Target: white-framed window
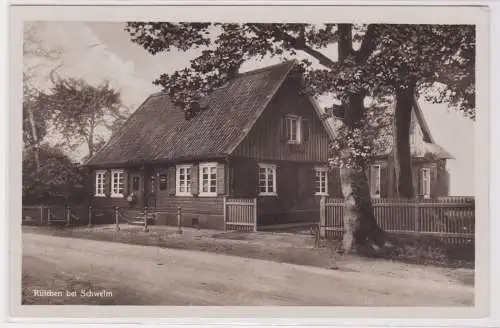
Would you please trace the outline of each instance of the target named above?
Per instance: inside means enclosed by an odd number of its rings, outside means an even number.
[[[191,188],[191,177],[192,165],[177,165],[176,168],[176,195],[179,196],[190,196],[192,195]]]
[[[276,165],[272,164],[259,164],[259,195],[263,196],[270,195],[277,195],[276,182]]]
[[[199,167],[199,196],[217,196],[217,163],[201,163]]]
[[[317,167],[315,170],[315,194],[317,195],[321,195],[325,196],[328,195],[328,168],[322,167]]]
[[[376,198],[380,198],[381,194],[381,166],[376,164],[377,165],[371,165],[370,170],[370,191],[371,197]]]
[[[420,171],[421,177],[420,182],[421,180],[421,192],[425,199],[426,198],[430,198],[430,184],[431,186],[430,168],[422,168]]]
[[[122,170],[112,170],[111,173],[111,197],[124,197],[125,186],[124,181],[124,171]]]
[[[95,196],[100,197],[105,197],[105,176],[106,172],[103,170],[99,170],[101,171],[96,171],[95,178]]]
[[[287,142],[289,143],[296,144],[301,143],[302,138],[301,131],[301,118],[298,116],[292,115],[288,115],[285,117],[286,127],[286,134]]]

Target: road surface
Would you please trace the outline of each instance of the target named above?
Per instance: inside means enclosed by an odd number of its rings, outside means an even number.
[[[456,306],[473,305],[473,287],[428,279],[421,274],[404,278],[378,275],[369,269],[360,271],[350,270],[333,270],[210,253],[59,237],[30,233],[23,233],[23,289],[31,303],[46,303],[47,299],[60,297],[60,303],[74,303],[67,297],[59,295],[41,295],[46,292],[88,293],[74,300],[88,304],[90,300],[96,300],[97,304],[164,305],[242,305],[389,306]]]

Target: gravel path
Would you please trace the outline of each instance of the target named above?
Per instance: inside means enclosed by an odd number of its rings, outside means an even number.
[[[472,287],[433,271],[427,277],[425,267],[405,266],[402,272],[390,274],[391,262],[357,263],[352,270],[334,270],[203,252],[182,250],[60,237],[24,232],[23,237],[23,290],[25,303],[38,304],[66,304],[70,303],[99,304],[198,305],[275,305],[412,306],[457,306],[472,305],[474,292]],[[78,294],[82,291],[107,291],[109,295],[80,297],[66,296],[47,297],[34,295],[35,290],[72,291]]]

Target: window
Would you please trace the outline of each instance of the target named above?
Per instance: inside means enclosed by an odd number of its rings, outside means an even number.
[[[422,168],[420,172],[421,172],[421,193],[424,197],[425,198],[430,198],[430,169],[428,168]]]
[[[96,171],[95,193],[95,196],[102,197],[106,196],[105,195],[104,187],[105,183],[105,171]]]
[[[315,194],[318,195],[328,195],[328,169],[326,168],[320,167],[322,168],[316,168],[315,183],[316,188],[315,190]]]
[[[176,195],[181,196],[190,196],[192,195],[191,190],[191,170],[192,166],[190,165],[178,165],[176,168]]]
[[[124,171],[122,170],[112,170],[111,173],[111,197],[123,197],[124,195]]]
[[[132,189],[133,191],[137,191],[139,190],[140,178],[138,176],[134,176],[132,179]]]
[[[217,195],[217,163],[205,163],[200,164],[199,177],[200,185],[199,196],[213,196]]]
[[[380,198],[381,194],[380,187],[381,183],[380,182],[381,173],[381,169],[380,165],[372,165],[370,169],[370,193],[373,198]]]
[[[277,195],[276,184],[276,165],[268,164],[259,164],[259,195]]]
[[[285,119],[286,125],[286,135],[288,143],[300,143],[301,141],[301,118],[297,116],[289,115],[287,115]]]
[[[160,174],[159,179],[159,189],[162,190],[166,190],[167,188],[167,175],[165,174]]]

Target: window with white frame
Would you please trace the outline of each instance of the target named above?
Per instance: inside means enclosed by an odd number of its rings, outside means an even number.
[[[124,171],[122,170],[112,170],[111,173],[111,197],[124,197],[125,186],[124,181]]]
[[[285,117],[286,127],[286,135],[288,143],[300,143],[302,138],[301,133],[301,118],[298,116],[292,115],[288,115]]]
[[[201,196],[217,196],[217,163],[201,163],[199,169],[199,189],[200,187],[199,194]]]
[[[320,167],[315,169],[315,194],[318,195],[328,195],[328,169],[323,167]]]
[[[373,198],[380,198],[381,194],[381,180],[380,182],[381,176],[381,166],[379,165],[372,165],[370,168],[370,193]]]
[[[430,169],[428,168],[422,168],[420,172],[421,174],[421,191],[422,195],[426,198],[430,198],[430,183],[431,185],[430,176]]]
[[[276,165],[270,164],[259,164],[259,195],[265,196],[266,195],[277,195],[276,182]]]
[[[106,196],[105,195],[105,171],[96,171],[96,173],[95,178],[96,176],[95,185],[95,196],[102,197]]]
[[[176,195],[181,196],[190,196],[192,195],[191,190],[191,174],[192,166],[190,165],[177,165],[176,168]]]

